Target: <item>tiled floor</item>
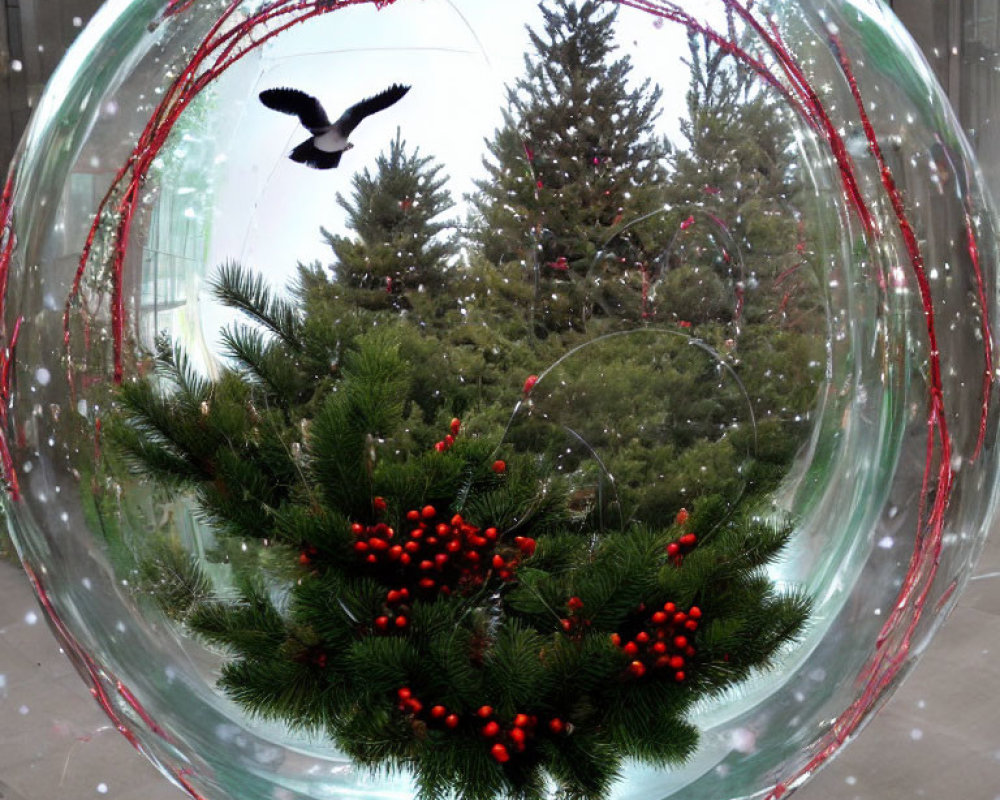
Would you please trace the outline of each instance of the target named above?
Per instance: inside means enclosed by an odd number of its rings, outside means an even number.
[[[796,800],[899,800],[924,797],[963,800],[1000,800],[1000,662],[994,654],[1000,655],[1000,537],[993,537],[960,603],[904,686],[847,750],[796,795]],[[20,572],[9,564],[0,564],[0,800],[82,800],[93,797],[114,800],[178,800],[185,795],[166,781],[111,727],[55,643]]]

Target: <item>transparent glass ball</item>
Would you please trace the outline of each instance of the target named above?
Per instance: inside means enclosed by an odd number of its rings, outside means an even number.
[[[244,564],[271,564],[268,537],[222,538],[191,487],[165,485],[133,469],[110,434],[123,417],[122,387],[149,381],[159,355],[182,347],[192,375],[213,381],[235,360],[224,332],[240,314],[216,289],[223,264],[240,263],[287,299],[305,264],[337,300],[331,326],[350,316],[363,331],[406,324],[430,422],[456,414],[473,437],[499,431],[502,452],[536,454],[566,486],[573,515],[610,528],[668,518],[712,495],[735,509],[747,502],[794,521],[794,535],[768,577],[814,598],[806,632],[739,687],[693,708],[701,743],[688,762],[669,769],[629,766],[611,792],[617,798],[779,796],[807,779],[875,712],[917,659],[963,586],[989,527],[996,481],[996,218],[970,150],[930,70],[897,21],[875,0],[720,1],[569,3],[558,14],[611,13],[614,47],[544,35],[545,19],[534,1],[110,1],[78,39],[38,104],[3,198],[3,448],[6,517],[25,568],[65,650],[119,729],[191,796],[222,798],[412,797],[410,778],[360,769],[323,735],[255,717],[216,684],[229,655],[192,633],[173,606],[194,590],[171,571],[194,563],[210,595],[230,598]],[[336,147],[258,98],[267,89],[292,88],[317,98],[330,118],[396,84],[413,88],[359,121],[336,168],[318,169],[287,157],[297,147],[327,167]],[[267,591],[279,599],[296,577],[269,571]],[[308,432],[288,446],[290,462],[308,461]],[[391,183],[391,168],[410,164],[412,183]]]

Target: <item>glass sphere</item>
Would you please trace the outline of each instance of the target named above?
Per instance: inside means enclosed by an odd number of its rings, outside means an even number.
[[[765,568],[773,590],[811,598],[807,623],[737,684],[699,698],[686,716],[700,736],[690,757],[666,769],[628,761],[610,791],[617,798],[783,796],[829,759],[870,717],[915,662],[968,576],[990,523],[996,479],[996,218],[972,155],[931,72],[897,21],[875,0],[516,2],[317,0],[125,0],[107,3],[74,45],[40,101],[3,195],[2,455],[10,532],[51,624],[97,700],[126,737],[195,798],[413,797],[411,775],[369,771],[321,730],[265,711],[288,697],[252,695],[232,668],[234,654],[256,646],[326,556],[291,520],[313,509],[305,488],[360,485],[338,462],[314,484],[319,446],[359,423],[358,465],[399,493],[340,497],[366,553],[382,514],[418,513],[412,470],[393,484],[383,463],[425,463],[479,447],[497,485],[516,484],[518,464],[543,475],[561,523],[598,540],[604,533],[684,525],[716,514],[716,528],[741,515],[792,526],[787,546]],[[317,385],[348,397],[365,367],[357,351],[391,336],[403,381],[334,424],[309,403]],[[486,575],[504,591],[528,581],[535,540],[522,536],[510,557],[496,553]],[[212,640],[210,612],[240,614],[256,596],[265,610],[223,645]],[[288,664],[321,671],[329,655],[311,632]],[[197,457],[199,440],[239,440],[225,465]],[[561,625],[579,638],[590,600],[571,597]],[[511,538],[539,507],[525,503],[505,513]],[[406,422],[391,438],[366,421],[392,413]],[[444,734],[403,698],[401,713],[419,729]],[[273,463],[274,485],[234,478]],[[466,491],[451,511],[488,502]],[[689,556],[676,539],[667,570]],[[328,612],[352,611],[334,591]],[[482,579],[469,560],[458,580]]]

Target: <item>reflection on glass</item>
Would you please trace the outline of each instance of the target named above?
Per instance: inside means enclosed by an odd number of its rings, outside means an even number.
[[[509,3],[304,4],[282,0],[217,8],[174,2],[151,19],[139,3],[98,20],[92,36],[58,76],[14,177],[3,388],[13,400],[4,432],[13,530],[49,616],[107,711],[179,782],[211,797],[440,797],[457,786],[476,799],[510,795],[725,797],[784,790],[817,768],[863,721],[916,657],[977,553],[995,479],[992,323],[996,255],[992,216],[969,153],[928,70],[893,19],[870,3]],[[360,111],[329,133],[340,111],[398,84],[412,88]],[[317,169],[288,157],[305,140],[321,148]]]

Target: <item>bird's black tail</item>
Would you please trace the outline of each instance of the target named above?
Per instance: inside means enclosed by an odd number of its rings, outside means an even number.
[[[292,161],[305,164],[316,169],[329,169],[336,168],[339,164],[344,151],[329,152],[323,151],[315,147],[313,138],[309,138],[298,145],[293,149],[289,157]]]

